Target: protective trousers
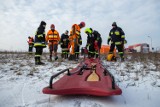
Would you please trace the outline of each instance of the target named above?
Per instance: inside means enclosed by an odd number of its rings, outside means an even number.
[[[78,43],[77,39],[78,41],[77,36],[76,33],[74,36],[73,34],[70,40],[71,50],[69,58],[69,60],[75,60],[76,59],[75,55],[75,51],[77,48],[77,43]]]
[[[124,60],[124,52],[123,45],[122,44],[118,44],[117,46],[116,44],[117,51],[118,49],[118,53],[120,56],[121,60]],[[112,55],[115,47],[115,43],[113,42],[110,47],[110,49],[109,53],[112,53]]]
[[[28,49],[29,53],[31,53],[33,52],[33,45],[31,43],[29,46],[29,51]]]
[[[35,63],[36,65],[41,63],[41,56],[43,51],[43,47],[36,47],[35,58]]]
[[[77,59],[79,59],[79,57],[80,51],[79,53],[80,49],[80,46],[76,46],[75,53],[76,60]]]
[[[57,58],[57,54],[58,44],[57,44],[53,42],[49,42],[49,46],[50,56],[50,61],[52,61],[52,54],[54,50],[54,55],[56,61],[58,57]]]
[[[63,49],[62,47],[62,58],[66,58],[64,59],[68,58],[69,50],[67,49]]]
[[[95,55],[95,50],[94,45],[90,45],[89,48],[88,55],[89,59],[90,57],[94,57]]]
[[[76,51],[78,41],[77,40],[77,35],[75,34],[76,35],[72,35],[71,46],[71,54],[74,55],[75,53],[75,49]]]

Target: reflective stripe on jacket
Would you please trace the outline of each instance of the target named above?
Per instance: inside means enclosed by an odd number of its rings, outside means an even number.
[[[49,30],[46,37],[46,41],[49,42],[50,45],[50,42],[54,42],[51,44],[58,44],[60,40],[60,37],[58,31],[54,30],[55,31]]]

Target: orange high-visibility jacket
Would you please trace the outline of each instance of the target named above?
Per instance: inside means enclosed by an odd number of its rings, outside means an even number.
[[[80,29],[79,25],[75,24],[74,24],[71,29],[70,34],[70,38],[69,36],[70,43],[72,47],[71,52],[71,54],[74,54],[74,48],[75,46],[73,45],[78,44],[78,37],[80,34]],[[75,42],[75,40],[76,40],[76,41]]]
[[[34,43],[34,41],[33,37],[30,37],[28,41],[27,41],[29,45]]]
[[[71,31],[70,31],[70,37],[69,38],[71,42],[75,39],[78,40],[78,36],[80,35],[80,28],[79,25],[75,24],[72,27]],[[78,41],[76,41],[76,43],[78,43]],[[75,42],[75,41],[74,42]]]
[[[53,44],[54,46],[54,44],[58,44],[60,40],[60,38],[59,34],[55,29],[54,32],[51,30],[49,30],[46,36],[46,41],[47,41],[49,46]]]

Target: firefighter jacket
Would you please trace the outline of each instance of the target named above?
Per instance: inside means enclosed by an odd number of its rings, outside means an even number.
[[[34,47],[44,47],[42,48],[46,47],[45,40],[45,29],[44,25],[46,25],[46,23],[42,21],[38,29],[37,30],[36,35],[35,33],[35,38]]]
[[[65,48],[68,49],[69,47],[69,36],[63,33],[61,36],[60,43],[61,44],[61,48]]]
[[[33,45],[34,44],[34,40],[33,37],[30,37],[28,41],[27,41],[29,45]]]
[[[98,31],[96,31],[94,30],[93,32],[88,34],[88,36],[87,36],[87,46],[91,46],[92,45],[96,47],[99,49],[101,48],[102,40],[101,36]],[[96,45],[96,46],[95,45]],[[98,46],[98,47],[97,46]]]
[[[51,45],[58,44],[60,40],[60,37],[58,31],[54,30],[49,30],[46,37],[46,42],[47,40],[49,47]]]
[[[110,31],[108,39],[108,44],[110,40],[111,42],[117,44],[115,45],[119,45],[124,44],[125,37],[125,33],[123,31],[120,27],[114,27],[116,28],[112,28]]]

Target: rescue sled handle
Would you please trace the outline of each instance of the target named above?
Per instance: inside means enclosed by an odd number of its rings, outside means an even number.
[[[52,76],[51,75],[50,82],[50,86],[48,87],[52,88],[52,82],[54,78],[63,73],[67,71],[69,72],[69,71],[68,67],[67,69],[65,69],[58,73]]]
[[[87,69],[87,66],[85,64],[82,66],[78,68],[80,69],[78,69],[74,72],[71,73],[69,70],[69,68],[63,70],[56,74],[52,76],[51,76],[49,84],[49,87],[52,88],[52,83],[54,78],[67,71],[67,75],[69,75],[69,76],[78,72],[82,71],[83,69]]]

